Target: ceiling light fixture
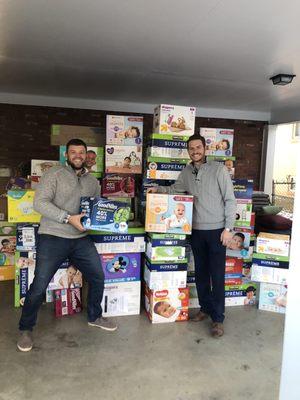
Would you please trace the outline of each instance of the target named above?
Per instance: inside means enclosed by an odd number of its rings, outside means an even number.
[[[270,80],[272,80],[273,84],[276,85],[286,85],[291,83],[293,79],[296,75],[286,74],[278,74],[278,75],[271,77]]]

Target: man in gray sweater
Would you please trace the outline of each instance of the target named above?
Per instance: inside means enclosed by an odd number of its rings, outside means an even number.
[[[195,277],[200,309],[199,313],[195,316],[194,321],[201,321],[210,316],[212,320],[212,327],[211,332],[214,337],[221,337],[224,332],[223,324],[225,307],[225,296],[224,287],[226,247],[232,239],[232,232],[236,215],[236,201],[234,196],[233,187],[228,171],[221,163],[205,160],[205,138],[199,135],[192,135],[188,141],[188,152],[192,162],[181,172],[177,180],[172,186],[151,188],[148,192],[153,192],[175,194],[184,192],[194,196],[193,221],[193,228],[191,238],[191,243],[195,261]]]
[[[100,185],[96,178],[89,174],[85,166],[87,147],[81,139],[72,139],[67,144],[66,148],[67,166],[52,167],[42,177],[35,194],[34,209],[42,215],[40,224],[37,247],[35,274],[34,279],[27,293],[19,324],[20,336],[17,346],[20,351],[29,351],[33,348],[32,329],[36,323],[38,311],[42,303],[49,282],[60,266],[67,259],[79,269],[89,284],[87,311],[89,325],[112,331],[117,328],[112,320],[102,317],[101,303],[104,289],[104,275],[99,256],[93,243],[80,222],[84,214],[79,214],[80,204],[80,197],[85,196],[91,197],[100,195]]]

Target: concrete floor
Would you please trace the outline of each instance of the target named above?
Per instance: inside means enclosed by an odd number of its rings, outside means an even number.
[[[117,318],[119,330],[111,333],[97,328],[87,326],[85,313],[74,316],[57,319],[53,316],[52,305],[43,306],[39,315],[38,325],[34,333],[35,347],[30,353],[21,353],[16,350],[17,328],[20,311],[13,308],[13,283],[1,282],[0,290],[0,400],[48,399],[67,400],[71,399],[144,400],[236,400],[240,399],[277,400],[279,391],[284,316],[277,314],[259,311],[254,308],[232,307],[226,310],[225,336],[220,339],[212,339],[209,334],[209,322],[153,325],[148,321],[144,313],[139,316]]]

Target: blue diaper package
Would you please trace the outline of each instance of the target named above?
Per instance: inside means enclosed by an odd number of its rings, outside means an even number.
[[[128,229],[128,222],[130,215],[130,208],[127,203],[124,203],[110,200],[98,196],[94,197],[82,197],[81,200],[80,212],[86,213],[82,220],[82,224],[84,228],[102,231],[120,233],[127,233]]]

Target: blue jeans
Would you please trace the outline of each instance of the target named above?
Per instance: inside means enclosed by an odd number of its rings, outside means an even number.
[[[87,308],[88,320],[92,322],[102,315],[101,301],[102,301],[104,286],[104,275],[101,264],[100,258],[92,241],[88,236],[76,239],[68,239],[46,234],[40,234],[38,237],[36,261],[35,274],[34,279],[27,293],[23,308],[19,326],[19,330],[32,330],[36,323],[38,311],[43,301],[46,289],[50,281],[62,263],[67,259],[78,268],[89,285]]]
[[[192,230],[191,242],[195,263],[195,278],[199,302],[202,311],[210,315],[213,322],[223,322],[225,309],[225,290],[224,286],[225,282],[225,273],[226,247],[222,245],[220,239],[223,229],[218,229],[214,230]]]

